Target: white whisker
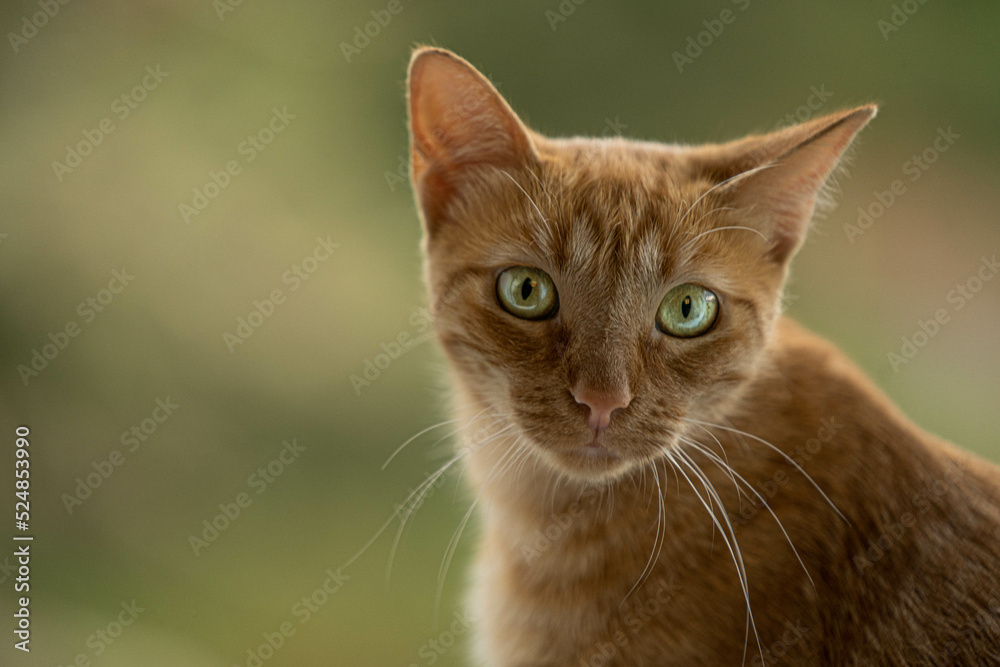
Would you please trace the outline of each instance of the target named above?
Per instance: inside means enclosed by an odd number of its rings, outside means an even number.
[[[513,182],[518,189],[522,192],[534,208],[540,220],[545,227],[548,228],[548,221],[546,220],[539,207],[522,186],[505,170],[500,170],[500,172]]]
[[[464,448],[410,493],[393,516],[394,517],[406,508],[413,496],[419,494],[417,499],[412,503],[412,508],[404,514],[391,548],[386,571],[385,582],[387,586],[391,577],[391,571],[394,560],[395,554],[406,526],[410,518],[421,505],[436,481],[456,462],[488,445],[504,435],[514,425],[510,424],[499,431],[493,434],[485,441],[470,448]],[[380,531],[388,527],[388,522]]]
[[[702,505],[710,515],[715,526],[720,530],[722,538],[734,561],[747,607],[749,624],[752,628],[762,657],[763,651],[754,621],[749,593],[749,586],[741,552],[734,531],[731,535],[731,540],[710,504],[703,498],[682,466],[686,466],[701,480],[710,499],[717,503],[728,523],[728,518],[717,494],[711,484],[697,466],[692,467],[683,459],[674,459],[674,452],[664,450],[667,458],[675,463],[678,471],[687,481],[690,487]],[[746,644],[743,657],[744,663],[746,658]],[[733,530],[730,522],[729,524],[729,530]]]
[[[655,462],[650,462],[650,469],[652,470],[657,489],[657,494],[659,499],[656,532],[651,550],[650,555],[644,568],[638,579],[623,599],[620,606],[624,605],[629,597],[646,579],[653,570],[655,566],[655,559],[658,555],[660,550],[659,548],[665,540],[666,524],[666,519],[664,516],[664,506],[662,490],[658,473],[655,467]],[[663,527],[661,536],[661,522]]]
[[[758,499],[775,521],[781,530],[804,572],[815,589],[815,584],[802,559],[785,528],[783,524],[778,518],[774,511],[763,497],[745,478],[727,464],[723,464],[722,460],[712,452],[703,448],[696,443],[690,442],[688,444],[701,453],[707,456],[719,467],[725,466],[731,476],[735,475]]]
[[[444,585],[449,568],[465,528],[472,514],[480,499],[494,479],[510,468],[526,449],[522,448],[519,436],[507,451],[498,460],[479,493],[470,505],[448,545],[438,575],[438,583],[434,606],[434,618],[438,619]]]
[[[777,453],[800,472],[821,495],[835,512],[847,523],[847,519],[823,490],[819,486],[811,476],[793,459],[780,449],[771,443],[750,433],[738,429],[682,417],[683,420],[691,423],[703,425],[720,429],[745,436],[768,447]]]
[[[702,232],[685,243],[680,250],[683,252],[690,246],[697,241],[708,234],[715,232],[727,230],[740,230],[749,231],[755,233],[767,242],[768,240],[764,234],[758,230],[750,227],[736,225],[713,228]],[[704,214],[706,215],[719,210],[732,210],[728,207],[721,207]]]

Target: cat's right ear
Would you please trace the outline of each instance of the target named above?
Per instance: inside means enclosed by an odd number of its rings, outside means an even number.
[[[459,189],[471,166],[487,165],[503,168],[517,169],[534,161],[535,153],[527,129],[488,79],[462,58],[444,49],[426,47],[415,50],[409,66],[408,93],[411,146],[411,177],[418,203],[430,233],[445,214],[448,203]]]

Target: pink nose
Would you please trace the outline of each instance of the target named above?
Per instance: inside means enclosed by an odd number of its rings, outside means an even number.
[[[612,415],[616,410],[627,407],[631,400],[631,396],[627,390],[610,392],[593,389],[589,387],[579,385],[572,393],[576,402],[589,408],[588,424],[596,435],[608,427]]]

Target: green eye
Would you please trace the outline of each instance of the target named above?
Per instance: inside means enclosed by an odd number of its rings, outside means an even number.
[[[552,280],[545,272],[535,268],[519,266],[506,269],[499,275],[496,286],[497,297],[502,307],[511,314],[519,318],[529,320],[542,320],[554,314],[558,305],[557,293]]]
[[[682,284],[670,290],[661,302],[656,315],[656,326],[664,333],[675,337],[684,338],[699,336],[705,333],[712,327],[718,316],[719,306],[717,297],[710,289],[694,284]]]

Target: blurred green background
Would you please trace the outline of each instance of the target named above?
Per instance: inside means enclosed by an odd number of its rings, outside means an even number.
[[[881,102],[881,114],[864,133],[849,178],[838,179],[841,207],[818,223],[796,264],[787,302],[790,314],[841,345],[923,427],[998,461],[997,400],[1000,395],[1000,279],[988,282],[959,310],[948,294],[976,274],[983,256],[999,253],[1000,4],[979,2],[734,3],[475,3],[161,0],[59,4],[38,30],[24,27],[42,9],[36,1],[5,2],[0,13],[0,141],[0,444],[3,535],[12,534],[14,426],[31,426],[34,633],[30,658],[12,650],[10,548],[3,547],[0,665],[69,665],[81,655],[96,665],[248,665],[248,654],[289,621],[296,630],[263,665],[464,665],[466,632],[444,653],[426,649],[459,609],[476,528],[467,531],[445,585],[439,623],[433,612],[439,565],[470,498],[453,474],[406,527],[388,586],[383,578],[397,521],[355,561],[350,562],[416,485],[447,457],[446,427],[422,437],[385,470],[379,466],[410,435],[445,418],[439,356],[432,341],[413,344],[365,386],[351,384],[401,334],[422,339],[419,231],[406,173],[405,68],[412,45],[425,42],[453,49],[489,74],[527,122],[545,133],[625,136],[690,143],[722,140],[866,101]],[[941,307],[950,319],[898,372],[887,359]],[[253,502],[196,555],[189,540],[242,492]],[[277,289],[284,299],[233,353],[223,338]],[[845,229],[899,178],[906,189],[863,234],[849,239]],[[65,498],[117,450],[121,464],[69,513]],[[949,128],[958,136],[915,181],[905,165]],[[340,568],[341,586],[304,622],[292,609]],[[49,333],[66,343],[26,385],[18,369],[51,342]],[[292,438],[304,449],[262,488],[260,474]],[[144,609],[109,645],[95,632],[114,632],[122,602]],[[89,136],[102,140],[69,171],[52,167]],[[713,25],[697,55],[679,71],[674,57]],[[355,53],[343,49],[379,17],[385,24]],[[135,276],[119,294],[104,293],[115,269]],[[309,261],[319,238],[338,245],[324,261]],[[272,137],[264,132],[277,109],[286,118]],[[157,399],[178,406],[158,424]],[[147,428],[134,452],[123,433]],[[208,204],[187,222],[180,205]],[[56,334],[75,321],[80,333],[65,340]],[[724,7],[734,19],[717,31]],[[233,160],[239,173],[219,176]]]

